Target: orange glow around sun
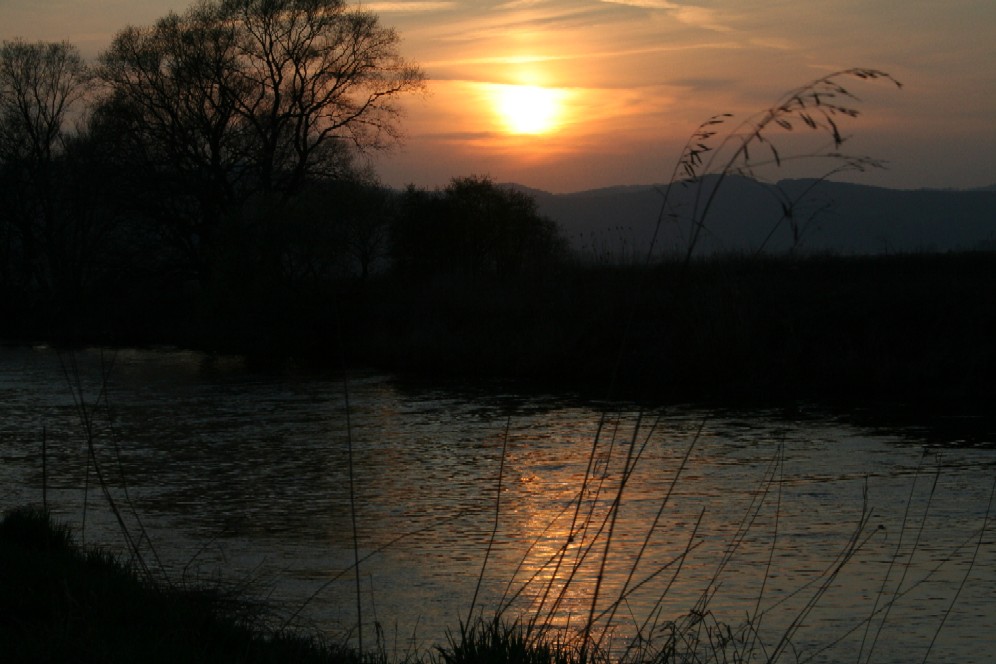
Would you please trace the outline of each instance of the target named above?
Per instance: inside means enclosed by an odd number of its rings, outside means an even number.
[[[531,85],[493,85],[490,92],[492,106],[506,133],[536,135],[552,133],[558,129],[563,120],[565,92],[557,89]]]

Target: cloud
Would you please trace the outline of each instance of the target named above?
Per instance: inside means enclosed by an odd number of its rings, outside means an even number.
[[[696,51],[705,50],[738,50],[742,46],[735,42],[702,42],[689,44],[666,44],[642,46],[625,49],[562,53],[558,54],[491,55],[460,57],[449,59],[430,60],[422,64],[428,68],[454,68],[487,65],[513,65],[581,61],[589,64],[596,60]]]
[[[486,12],[476,11],[461,12],[459,18],[434,27],[432,37],[443,41],[478,42],[485,39],[498,39],[505,41],[514,36],[519,39],[527,35],[535,35],[547,39],[553,32],[572,29],[588,30],[597,11],[589,6],[567,5],[518,5],[514,6],[498,6]]]
[[[683,5],[667,0],[601,0],[603,3],[628,6],[637,8],[648,9],[667,10],[671,12],[678,21],[690,25],[720,32],[729,32],[733,30],[717,20],[717,12],[711,9],[692,5]]]
[[[729,78],[717,77],[713,78],[707,77],[690,77],[686,78],[680,78],[669,81],[669,84],[676,87],[698,92],[717,92],[734,89],[742,82],[734,78]]]
[[[456,8],[458,2],[444,1],[413,1],[403,2],[372,2],[361,5],[363,9],[379,13],[400,12],[414,13],[420,12],[450,10]]]
[[[469,142],[487,141],[496,139],[503,136],[499,131],[466,131],[464,132],[437,132],[423,133],[418,137],[421,138],[461,144]]]
[[[769,37],[753,37],[748,41],[753,45],[767,49],[781,51],[786,51],[799,50],[799,45],[796,40],[783,37],[771,36]]]
[[[733,32],[731,28],[719,22],[716,11],[710,9],[692,6],[687,6],[676,9],[675,15],[678,20],[686,24],[720,32]]]
[[[510,0],[495,7],[496,10],[509,10],[520,9],[526,7],[531,7],[542,3],[544,0]]]
[[[603,2],[611,4],[617,4],[630,6],[639,8],[652,9],[682,9],[681,5],[665,0],[600,0]]]

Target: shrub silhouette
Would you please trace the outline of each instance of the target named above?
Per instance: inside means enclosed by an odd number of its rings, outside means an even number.
[[[409,187],[402,196],[399,215],[393,227],[392,257],[397,271],[407,276],[456,275],[464,277],[489,278],[505,281],[536,275],[556,264],[566,254],[566,244],[555,222],[539,214],[534,199],[522,192],[496,185],[488,177],[471,176],[453,179],[445,189],[432,192]]]

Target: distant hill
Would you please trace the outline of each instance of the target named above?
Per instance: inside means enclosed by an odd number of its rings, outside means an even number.
[[[719,252],[789,251],[861,254],[996,249],[996,186],[969,190],[899,190],[853,184],[800,179],[768,184],[742,177],[727,177],[709,210],[695,250],[698,255]],[[507,185],[534,196],[540,212],[558,222],[574,248],[595,260],[627,262],[645,257],[669,186],[618,186],[567,194],[554,194],[516,185]],[[698,185],[676,184],[669,196],[655,251],[682,256],[688,245],[692,227],[691,216],[698,195],[700,208],[717,181],[711,176]]]

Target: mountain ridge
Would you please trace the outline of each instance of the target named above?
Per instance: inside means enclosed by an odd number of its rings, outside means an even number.
[[[701,209],[719,176],[709,176],[696,183],[621,185],[557,194],[513,183],[499,185],[529,194],[536,202],[539,213],[556,221],[574,249],[591,259],[609,262],[626,262],[645,255],[660,216],[663,222],[656,236],[656,252],[683,256],[691,243],[694,254],[774,252],[868,254],[996,249],[996,185],[966,189],[897,189],[864,184],[800,178],[767,183],[740,176],[727,176],[702,220]],[[702,221],[702,230],[693,241],[696,221]],[[697,194],[699,198],[699,212],[694,212]],[[668,205],[661,216],[666,194]]]

